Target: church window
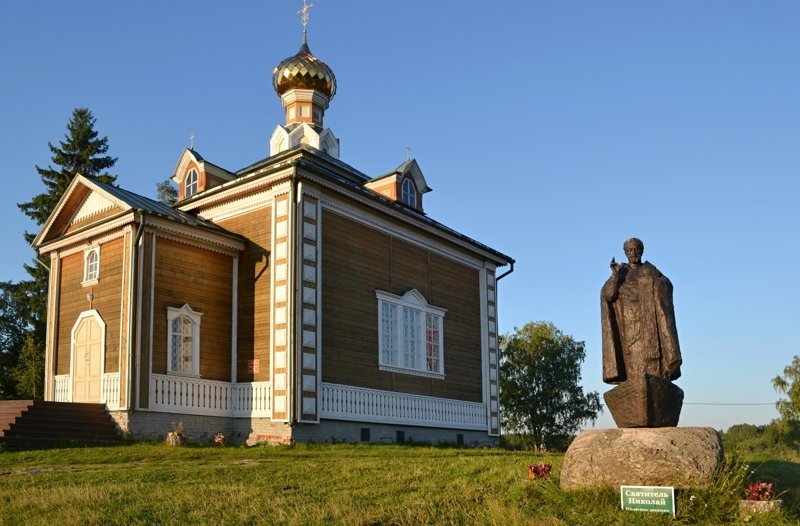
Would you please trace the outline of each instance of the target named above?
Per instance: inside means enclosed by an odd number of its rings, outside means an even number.
[[[180,308],[167,307],[168,331],[168,354],[167,373],[172,374],[195,376],[199,376],[199,349],[200,325],[202,313],[195,312],[188,304]]]
[[[401,201],[406,204],[412,207],[416,208],[417,204],[417,198],[416,191],[415,187],[413,183],[410,179],[406,178],[402,184]]]
[[[444,378],[443,350],[443,318],[447,310],[429,305],[425,299],[416,289],[412,289],[402,296],[398,296],[382,291],[376,291],[379,313],[379,368],[386,371],[438,378]]]
[[[99,247],[94,247],[84,252],[84,276],[82,284],[84,286],[96,284],[99,279],[99,267],[100,251]]]
[[[197,193],[198,189],[198,174],[196,170],[192,169],[189,173],[185,181],[184,192],[184,197],[187,198]]]

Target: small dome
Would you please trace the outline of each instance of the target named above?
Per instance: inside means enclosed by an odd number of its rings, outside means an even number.
[[[319,91],[327,96],[330,101],[336,93],[336,81],[334,73],[327,64],[312,55],[306,42],[304,41],[298,53],[280,62],[273,72],[273,86],[279,97],[291,89],[311,89]]]

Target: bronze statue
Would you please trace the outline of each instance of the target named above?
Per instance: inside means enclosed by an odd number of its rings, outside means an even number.
[[[632,237],[623,244],[628,263],[619,264],[612,257],[611,264],[612,275],[602,288],[601,308],[603,363],[603,381],[618,386],[604,394],[606,404],[619,427],[673,427],[677,425],[683,399],[683,391],[671,382],[681,375],[680,367],[682,362],[677,333],[672,296],[673,289],[670,281],[651,263],[642,261],[644,246],[641,240]]]

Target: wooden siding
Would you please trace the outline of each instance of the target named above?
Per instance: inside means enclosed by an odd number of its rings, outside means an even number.
[[[478,271],[465,266],[326,210],[322,222],[322,369],[323,381],[379,389],[473,401],[482,401],[480,300]],[[445,380],[378,371],[378,312],[375,291],[380,289],[400,296],[411,288],[419,290],[431,304],[448,310],[443,323]]]
[[[380,185],[371,186],[368,184],[364,185],[371,190],[388,198],[393,200],[397,200],[397,184],[395,180],[391,179],[390,181]]]
[[[231,375],[232,257],[208,251],[164,238],[156,237],[153,313],[153,326],[152,373],[163,374],[167,373],[167,307],[181,308],[186,303],[194,310],[203,314],[200,329],[200,348],[199,365],[201,378],[213,380],[230,381]],[[143,323],[143,348],[147,347],[149,336]],[[149,284],[145,284],[143,297],[150,297]],[[151,273],[151,268],[145,266],[145,273]],[[149,301],[144,304],[149,308]]]
[[[97,284],[85,287],[81,285],[84,274],[84,253],[79,252],[60,259],[61,275],[59,294],[58,329],[55,352],[56,375],[69,374],[70,367],[71,332],[80,313],[93,308],[98,311],[106,325],[105,356],[105,373],[119,372],[121,316],[120,306],[122,297],[123,239],[121,237],[100,245],[100,257],[99,280]],[[94,296],[90,305],[87,295],[91,292]]]
[[[229,219],[217,222],[221,227],[241,235],[247,239],[246,247],[239,257],[238,313],[237,378],[238,382],[268,381],[270,365],[270,271],[269,267],[272,217],[271,206]],[[249,368],[253,360],[257,360],[259,373],[253,374]]]

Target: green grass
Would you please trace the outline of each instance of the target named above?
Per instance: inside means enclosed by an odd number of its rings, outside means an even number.
[[[563,456],[527,452],[415,446],[303,445],[286,447],[226,448],[198,447],[173,448],[160,444],[137,443],[114,448],[68,448],[40,451],[0,452],[0,524],[50,525],[93,524],[329,524],[368,525],[375,524],[618,525],[715,524],[735,522],[741,480],[722,474],[715,488],[678,493],[678,518],[619,511],[619,496],[614,490],[565,492],[558,488],[557,479]],[[799,464],[787,461],[783,464],[762,464],[760,469],[797,489]],[[528,481],[527,464],[541,462],[553,463],[555,481]],[[747,524],[798,524],[798,515],[791,510]]]

